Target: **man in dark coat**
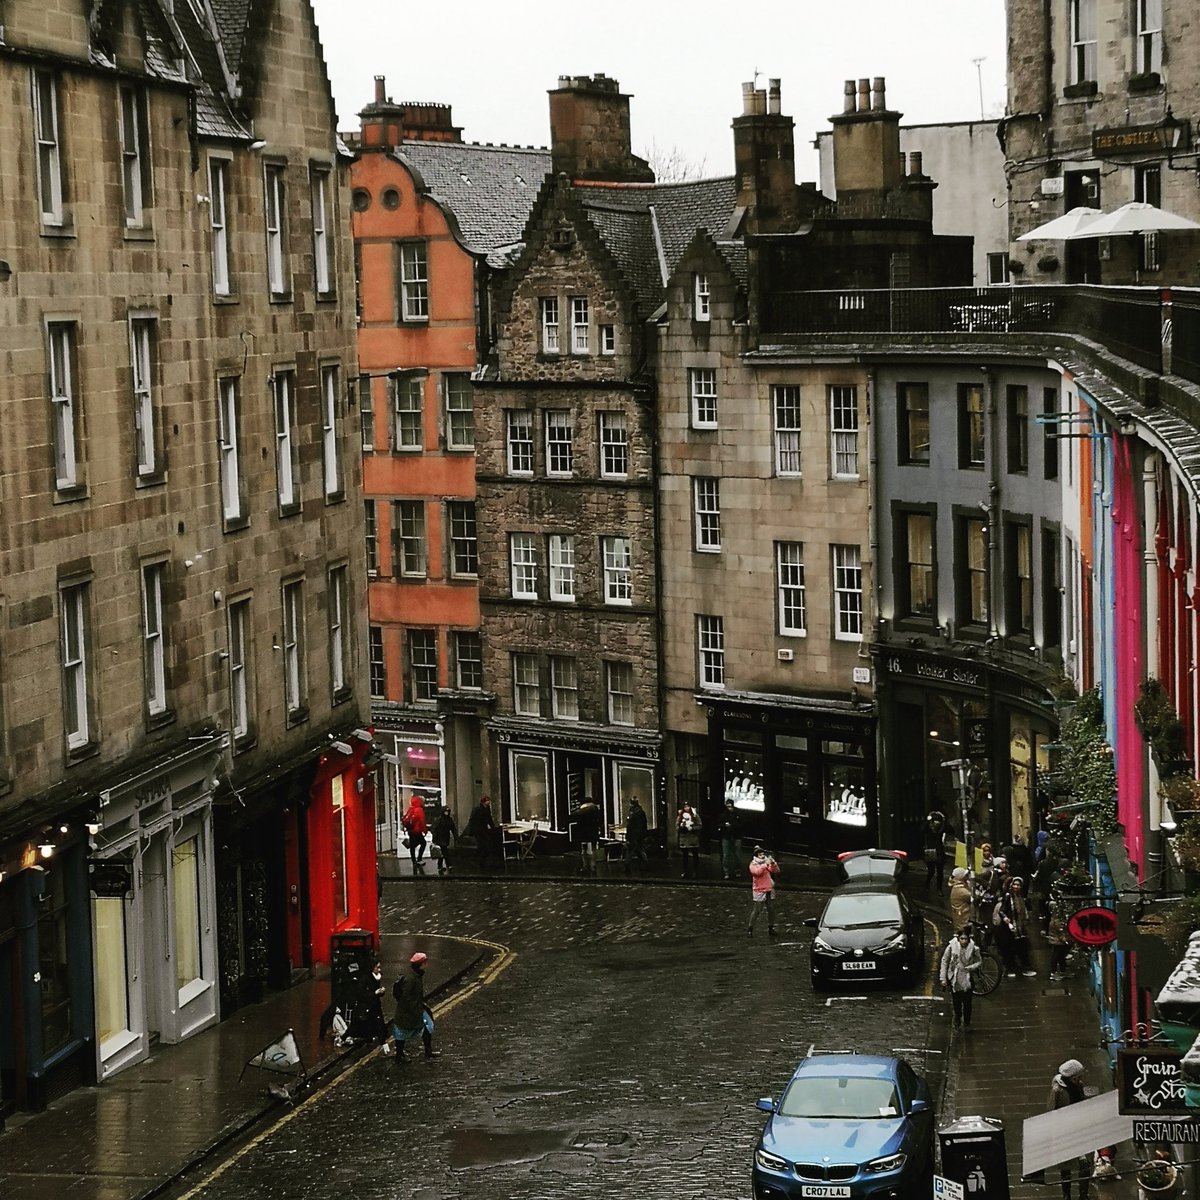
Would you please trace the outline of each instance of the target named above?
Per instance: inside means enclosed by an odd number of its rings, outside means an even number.
[[[578,843],[580,855],[580,875],[596,876],[596,858],[598,845],[603,833],[603,815],[599,807],[591,797],[586,797],[574,815],[575,823],[575,835]]]
[[[442,807],[432,823],[431,830],[439,875],[450,871],[451,867],[449,853],[451,842],[457,840],[457,827],[453,814],[448,805]]]
[[[626,818],[626,869],[631,872],[636,865],[645,866],[647,862],[646,842],[648,831],[648,817],[636,796],[632,800]]]
[[[501,867],[503,863],[502,854],[498,853],[497,843],[499,831],[492,812],[490,796],[484,795],[473,811],[466,827],[466,833],[474,839],[477,850],[479,870],[485,870],[489,857],[498,856]]]
[[[431,1009],[424,999],[424,977],[428,956],[419,950],[410,957],[410,972],[401,976],[393,986],[393,997],[395,1001],[395,1012],[392,1031],[398,1063],[404,1063],[406,1043],[420,1036],[423,1042],[425,1060],[430,1061],[439,1054],[432,1047],[432,1037],[434,1026]]]

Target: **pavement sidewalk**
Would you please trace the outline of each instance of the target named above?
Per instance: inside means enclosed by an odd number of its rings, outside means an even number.
[[[327,973],[244,1009],[183,1043],[158,1046],[150,1058],[96,1087],[79,1087],[41,1113],[14,1117],[0,1138],[0,1192],[6,1200],[149,1200],[253,1127],[283,1111],[284,1103],[267,1092],[268,1075],[256,1070],[241,1071],[247,1061],[291,1027],[310,1079],[328,1078],[344,1060],[362,1049],[338,1050],[318,1037],[319,1019],[331,1000]],[[419,948],[430,954],[427,991],[436,997],[474,969],[487,952],[480,945],[452,938],[411,937],[383,934],[381,951],[384,979],[390,984],[402,971],[410,954]]]

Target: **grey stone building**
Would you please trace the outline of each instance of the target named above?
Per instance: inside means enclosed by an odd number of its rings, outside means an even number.
[[[305,0],[270,3],[32,4],[6,3],[0,61],[0,160],[13,186],[0,189],[0,325],[5,331],[0,399],[0,873],[0,1108],[30,1107],[146,1056],[155,1040],[178,1041],[326,955],[331,928],[376,920],[369,787],[357,788],[368,746],[366,694],[357,686],[364,590],[360,527],[361,472],[346,387],[355,372],[352,255],[346,228],[347,174],[311,9]]]

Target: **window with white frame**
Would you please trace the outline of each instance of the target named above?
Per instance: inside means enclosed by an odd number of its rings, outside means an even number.
[[[295,718],[304,708],[305,685],[304,680],[304,630],[303,581],[295,580],[282,585],[284,697],[288,718]]]
[[[230,689],[231,731],[235,739],[246,737],[250,730],[250,717],[251,705],[248,654],[250,639],[250,600],[246,598],[231,602],[228,609],[229,683]]]
[[[358,405],[359,409],[361,449],[365,452],[374,451],[375,429],[374,403],[371,376],[364,373],[358,376]]]
[[[1097,68],[1098,48],[1096,0],[1070,0],[1070,35],[1071,39],[1070,80],[1072,84],[1097,80]]]
[[[1133,200],[1161,208],[1162,194],[1162,168],[1158,163],[1149,165],[1136,165],[1133,169]]]
[[[551,535],[549,539],[549,566],[550,600],[560,602],[573,602],[575,598],[575,539],[573,535]]]
[[[688,372],[692,427],[699,429],[716,429],[718,424],[716,369],[712,368],[690,368]]]
[[[775,450],[775,468],[777,476],[799,476],[801,472],[801,423],[800,388],[796,385],[773,385],[771,389]]]
[[[88,656],[87,611],[89,584],[83,583],[63,587],[60,592],[64,713],[64,725],[68,750],[78,750],[88,745],[91,737],[88,686]]]
[[[629,466],[629,440],[626,415],[622,412],[603,412],[599,413],[600,464],[601,476],[607,478],[624,478],[628,476]]]
[[[512,533],[510,537],[510,576],[512,598],[537,600],[537,556],[535,535],[531,533]]]
[[[152,716],[166,712],[166,660],[163,612],[163,598],[165,567],[161,562],[142,565],[142,600],[144,667],[147,709]]]
[[[852,385],[829,385],[828,390],[831,441],[830,458],[833,479],[857,479],[859,475],[858,450],[859,419],[856,387]]]
[[[36,162],[41,222],[46,225],[62,225],[64,220],[63,189],[63,160],[59,129],[58,94],[58,79],[53,71],[43,68],[33,68],[31,75],[32,100],[37,154]]]
[[[240,428],[241,415],[240,380],[237,376],[218,379],[217,397],[219,472],[223,519],[227,522],[240,520],[243,515],[243,507],[241,483]]]
[[[375,499],[365,499],[364,504],[364,519],[367,572],[369,577],[377,577],[379,572],[378,526],[377,503]]]
[[[327,167],[315,166],[311,169],[310,182],[314,260],[314,285],[318,296],[328,296],[333,290],[332,252],[330,237],[330,172]]]
[[[633,725],[635,721],[633,667],[631,663],[608,661],[606,665],[606,675],[608,706],[608,719],[611,724],[626,725]]]
[[[402,321],[427,321],[429,317],[429,281],[426,243],[422,241],[400,243],[400,312]]]
[[[572,414],[566,410],[551,410],[546,413],[546,450],[547,474],[553,476],[568,476],[573,473],[573,447],[574,423]]]
[[[343,484],[339,450],[338,415],[339,368],[335,365],[324,365],[321,370],[322,416],[322,459],[325,499],[330,500],[342,496]]]
[[[213,157],[209,159],[209,212],[213,282],[213,292],[219,296],[228,296],[231,292],[230,237],[228,209],[229,191],[229,162],[225,159]]]
[[[473,390],[469,375],[464,373],[446,373],[442,377],[446,414],[446,444],[448,450],[472,450],[474,446],[474,421]]]
[[[405,577],[425,577],[427,572],[427,552],[425,503],[421,500],[396,500],[393,509],[393,532],[395,544],[393,555],[393,565],[399,575]]]
[[[368,631],[369,685],[371,699],[386,699],[386,662],[382,627],[374,625],[370,625]]]
[[[1162,63],[1162,0],[1136,0],[1136,19],[1137,23],[1136,36],[1136,72],[1140,74],[1157,73],[1161,71]]]
[[[537,717],[541,716],[541,701],[538,658],[536,654],[526,653],[514,653],[512,657],[513,669],[513,697],[514,711],[519,715]]]
[[[695,550],[706,552],[719,552],[721,548],[720,495],[720,480],[712,477],[695,477],[693,481],[693,496],[695,531]]]
[[[275,299],[285,297],[290,291],[287,280],[285,243],[286,231],[286,193],[285,166],[281,164],[266,164],[264,168],[266,235],[267,239],[267,269],[269,294]]]
[[[533,458],[533,413],[528,410],[507,410],[506,418],[507,471],[511,475],[532,475],[534,467]]]
[[[438,636],[436,631],[409,629],[406,634],[409,657],[410,677],[413,701],[419,703],[436,702],[438,687]]]
[[[725,653],[723,617],[711,615],[698,615],[697,620],[697,638],[699,677],[699,683],[702,688],[725,688]]]
[[[589,321],[589,304],[587,296],[576,296],[571,298],[571,312],[572,332],[571,349],[573,354],[588,354],[590,350]]]
[[[831,549],[832,557],[834,600],[834,635],[836,640],[862,641],[863,633],[863,595],[861,557],[860,547],[856,545],[834,545]]]
[[[331,691],[335,699],[349,689],[348,673],[350,658],[350,621],[348,569],[344,564],[330,569],[328,577],[328,592],[327,601],[329,628],[330,674]]]
[[[144,223],[150,174],[147,151],[148,147],[145,93],[142,89],[131,84],[119,87],[120,131],[123,171],[122,179],[124,195],[125,223],[127,227],[141,227]]]
[[[602,539],[603,572],[604,578],[604,603],[612,605],[628,606],[632,604],[632,542],[630,538],[622,536],[607,536]]]
[[[76,487],[79,483],[73,372],[74,324],[69,322],[52,322],[47,325],[49,360],[49,377],[55,468],[55,485],[58,491]]]
[[[134,417],[136,469],[139,480],[159,474],[154,388],[154,359],[156,339],[156,320],[148,316],[131,316],[129,321],[130,333],[133,413]]]
[[[615,326],[612,324],[601,324],[599,328],[600,351],[602,355],[614,355],[616,350],[615,339]]]
[[[297,479],[297,450],[295,440],[296,420],[295,373],[290,370],[277,370],[272,378],[273,403],[275,420],[276,451],[277,493],[278,504],[281,511],[288,511],[298,506],[300,497]]]
[[[423,402],[424,378],[417,374],[407,374],[393,378],[393,407],[394,447],[397,451],[418,452],[423,449]]]
[[[697,321],[709,321],[711,317],[711,297],[708,277],[704,274],[698,273],[693,276],[693,319]]]
[[[478,573],[478,546],[475,501],[449,501],[447,506],[449,518],[451,574],[456,577],[475,577]]]
[[[777,542],[776,547],[776,561],[779,634],[790,636],[805,636],[807,631],[803,544],[798,542]]]
[[[579,720],[578,674],[576,661],[573,657],[561,656],[550,656],[552,712],[555,719]]]
[[[558,354],[560,350],[559,317],[559,299],[553,296],[539,298],[539,309],[541,332],[541,349],[544,354]]]
[[[483,686],[482,655],[481,638],[477,631],[457,631],[453,634],[457,685],[460,689],[471,690],[481,690]]]

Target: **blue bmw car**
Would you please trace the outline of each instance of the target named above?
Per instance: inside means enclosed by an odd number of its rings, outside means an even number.
[[[791,1200],[795,1198],[908,1198],[932,1194],[934,1112],[927,1083],[902,1060],[892,1057],[851,1054],[817,1055],[801,1061],[779,1100],[760,1099],[757,1106],[770,1114],[755,1150],[752,1174],[754,1200]]]

